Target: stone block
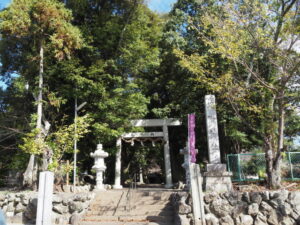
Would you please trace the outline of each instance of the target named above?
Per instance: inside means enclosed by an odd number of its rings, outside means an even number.
[[[178,208],[178,213],[181,214],[187,214],[192,212],[192,210],[191,206],[188,205],[184,203],[180,202]]]
[[[70,202],[69,205],[69,209],[70,213],[78,212],[82,212],[84,208],[83,204],[81,203],[83,202]]]
[[[213,174],[213,176],[211,176],[207,174],[206,173],[204,178],[205,182],[205,191],[210,192],[208,191],[217,192],[229,192],[232,190],[232,186],[231,177],[229,176],[225,176],[219,175],[221,176],[216,176],[216,174]]]
[[[265,191],[261,193],[262,199],[264,201],[268,201],[270,199],[269,192],[270,191]]]
[[[185,215],[177,215],[178,217],[177,216],[178,222],[179,224],[182,225],[190,225],[190,219],[186,217],[188,216]]]
[[[224,172],[227,170],[226,165],[227,164],[207,164],[206,166],[207,172],[213,171]]]
[[[5,199],[5,195],[4,194],[0,194],[0,201],[4,201]]]
[[[248,206],[248,204],[244,202],[239,202],[239,203],[235,205],[233,211],[232,209],[232,214],[233,218],[238,218],[239,215],[243,213],[245,213],[246,210]]]
[[[281,199],[283,201],[287,200],[289,196],[289,191],[287,190],[282,190],[278,191],[271,191],[270,194],[270,199]]]
[[[53,209],[53,211],[63,215],[64,213],[65,215],[68,211],[68,207],[60,204],[56,204],[58,205],[54,205],[52,209]]]
[[[250,196],[249,192],[246,192],[242,193],[242,195],[241,200],[250,204],[251,204]]]
[[[267,223],[267,217],[261,213],[260,213],[255,217],[254,224],[255,225],[266,225]]]
[[[262,201],[262,197],[260,193],[258,192],[252,192],[248,195],[250,196],[250,201],[254,203],[257,203],[259,205]]]
[[[75,213],[71,216],[70,220],[70,224],[73,225],[79,225],[80,221],[80,215],[78,213]]]
[[[15,213],[17,213],[24,212],[26,208],[22,203],[18,203],[15,208]]]
[[[252,216],[256,216],[259,212],[259,207],[258,203],[254,203],[250,205],[249,204],[248,210],[248,214]]]
[[[210,208],[211,212],[217,216],[218,217],[224,217],[230,214],[231,214],[233,208],[228,202],[228,201],[221,199],[216,199],[211,203]]]
[[[215,192],[208,192],[210,193],[206,193],[204,197],[204,200],[206,204],[209,204],[210,203],[219,197],[219,195]]]
[[[291,214],[292,214],[293,210],[290,204],[286,202],[284,202],[284,204],[279,206],[278,209],[283,216],[287,216]]]
[[[63,200],[61,196],[55,195],[53,195],[52,203],[57,204],[62,203]]]
[[[219,222],[220,222],[220,225],[234,225],[234,220],[228,215],[226,216],[221,218]]]
[[[295,225],[296,223],[292,218],[288,217],[283,217],[280,223],[280,225]]]
[[[278,225],[279,223],[278,216],[276,212],[274,211],[276,210],[272,210],[269,214],[268,218],[267,220],[268,224],[274,225]]]
[[[253,220],[252,216],[248,215],[242,215],[244,214],[240,215],[240,222],[241,224],[239,225],[253,225],[254,220]]]
[[[269,213],[273,210],[272,206],[270,206],[267,202],[263,201],[262,202],[260,205],[260,210],[263,214],[267,215]]]
[[[205,215],[206,225],[219,225],[219,222],[218,218],[217,218],[212,214],[207,214]]]

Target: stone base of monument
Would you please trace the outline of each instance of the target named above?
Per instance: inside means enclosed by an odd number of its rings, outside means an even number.
[[[113,189],[119,190],[117,189],[123,189],[123,186],[121,185],[113,185]]]
[[[207,172],[204,173],[204,183],[205,191],[224,192],[228,192],[232,190],[232,183],[231,179],[232,173],[226,171],[226,164],[207,164]]]

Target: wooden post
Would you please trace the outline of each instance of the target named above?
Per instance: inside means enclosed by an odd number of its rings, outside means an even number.
[[[66,185],[69,186],[69,169],[70,163],[69,165],[69,160],[67,160],[67,167],[66,180]]]

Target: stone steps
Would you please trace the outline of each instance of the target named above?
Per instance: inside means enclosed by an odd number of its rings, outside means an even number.
[[[141,209],[140,204],[136,204],[134,201],[133,203],[131,203],[130,211],[140,210],[147,209],[148,211],[167,210],[171,210],[173,209],[172,205],[168,203],[160,204],[142,204],[143,206]],[[112,212],[116,211],[117,207],[113,206],[102,206],[98,205],[96,208],[96,206],[92,206],[88,211],[88,213],[91,212],[104,212],[102,213],[108,212]],[[128,212],[128,207],[126,206],[119,206],[118,211],[126,211],[127,214]]]
[[[128,214],[136,216],[172,216],[174,215],[174,211],[173,210],[159,211],[160,210],[156,211],[142,210],[140,211],[134,211],[126,212],[126,211],[115,213],[113,212],[105,213],[105,216],[103,213],[99,213],[95,212],[88,213],[84,216],[88,217],[103,216],[117,217],[115,216],[127,216]]]
[[[80,223],[82,225],[143,225],[172,225],[173,223],[174,211],[169,199],[172,192],[165,192],[162,190],[158,191],[136,190],[130,193],[131,199],[129,204],[127,197],[129,193],[125,190],[120,191],[114,191],[100,192],[90,206],[83,219]],[[127,210],[130,206],[131,210]]]
[[[115,222],[109,221],[97,222],[83,221],[78,225],[174,225],[173,223],[169,223],[159,222],[160,223],[152,222]]]
[[[156,214],[158,215],[129,215],[111,216],[89,216],[84,219],[84,221],[126,221],[150,221],[154,222],[161,221],[161,222],[166,221],[171,221],[173,220],[173,216],[172,214],[166,215],[162,215]]]

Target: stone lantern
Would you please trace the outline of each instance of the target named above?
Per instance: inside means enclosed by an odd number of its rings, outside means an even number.
[[[102,150],[102,144],[98,144],[95,152],[89,155],[95,159],[94,167],[93,165],[92,169],[95,169],[96,173],[96,189],[99,190],[105,190],[103,183],[103,174],[106,169],[106,164],[105,166],[104,158],[108,157],[108,153]]]

